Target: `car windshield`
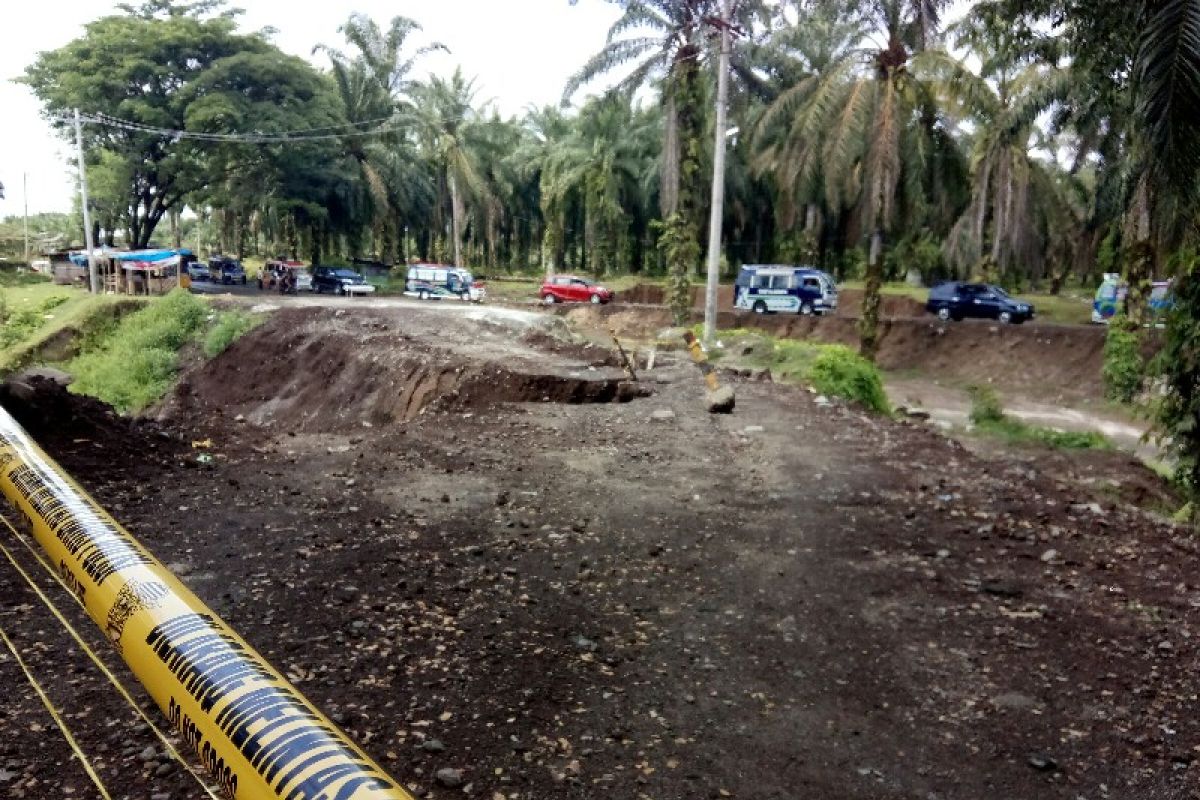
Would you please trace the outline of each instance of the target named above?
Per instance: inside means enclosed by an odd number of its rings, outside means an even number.
[[[358,278],[359,276],[357,273],[349,269],[337,269],[332,271],[332,274],[337,277],[344,278]]]
[[[1010,297],[1004,289],[994,286],[989,288],[997,295],[1004,298],[1008,298]]]

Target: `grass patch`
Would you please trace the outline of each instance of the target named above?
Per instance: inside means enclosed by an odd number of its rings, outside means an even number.
[[[770,371],[774,381],[807,385],[824,395],[849,400],[877,413],[890,414],[891,409],[879,370],[852,349],[844,346],[785,339],[776,339],[760,332],[743,329],[719,331],[718,336],[723,346],[709,353],[710,361],[731,360]],[[696,336],[702,336],[702,325],[696,325]]]
[[[1031,425],[1006,415],[998,396],[990,387],[976,386],[970,388],[972,399],[970,418],[976,432],[1014,444],[1027,444],[1040,445],[1056,449],[1074,450],[1093,449],[1105,450],[1112,449],[1112,443],[1100,433],[1093,431],[1065,431]]]
[[[30,364],[45,343],[65,329],[87,331],[94,320],[109,316],[115,307],[131,300],[112,296],[96,296],[76,287],[55,285],[44,276],[0,269],[0,376]]]
[[[2,268],[0,272],[0,288],[24,288],[32,286],[52,285],[50,277],[41,273],[36,273],[28,271],[21,271],[11,268]]]
[[[208,307],[203,301],[183,290],[175,290],[162,299],[152,302],[145,308],[123,318],[107,336],[102,338],[95,349],[84,352],[64,366],[76,379],[70,388],[72,392],[96,397],[124,413],[137,412],[156,402],[169,390],[177,371],[179,350],[202,330],[209,315]]]
[[[208,358],[214,358],[222,353],[238,339],[258,325],[262,321],[260,317],[239,309],[223,312],[218,315],[214,325],[210,328],[204,338],[203,351]]]

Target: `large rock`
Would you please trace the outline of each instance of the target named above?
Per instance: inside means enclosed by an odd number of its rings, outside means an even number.
[[[706,396],[706,407],[709,413],[717,413],[728,414],[733,412],[736,402],[734,390],[730,386],[726,386],[716,389],[718,390],[708,392]]]

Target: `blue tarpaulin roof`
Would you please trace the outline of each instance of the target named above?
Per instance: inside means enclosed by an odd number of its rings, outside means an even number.
[[[104,249],[96,253],[100,257],[106,257],[115,261],[124,262],[134,261],[141,262],[153,262],[164,261],[179,256],[189,256],[193,255],[192,251],[185,249],[160,249],[129,251],[120,251]],[[70,260],[74,263],[81,266],[87,264],[87,252],[70,252]]]

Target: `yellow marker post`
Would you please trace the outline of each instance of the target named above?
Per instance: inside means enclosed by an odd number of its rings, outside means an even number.
[[[27,435],[6,411],[0,408],[0,491],[29,520],[33,535],[94,622],[99,625],[189,747],[231,800],[413,800],[407,793],[177,579],[59,468]]]

